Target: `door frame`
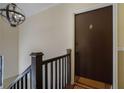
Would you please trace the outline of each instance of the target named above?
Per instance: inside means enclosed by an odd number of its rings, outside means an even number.
[[[118,51],[117,40],[118,42],[117,37],[117,11],[118,13],[117,8],[117,4],[100,4],[92,6],[91,7],[78,10],[74,11],[74,37],[73,48],[74,52],[73,56],[74,60],[73,58],[74,62],[74,66],[75,64],[75,15],[78,14],[86,12],[95,10],[101,8],[106,7],[112,5],[113,7],[113,83],[112,88],[117,89],[118,87],[118,52],[117,54]],[[74,71],[74,78],[75,76],[75,70]],[[75,66],[73,67],[75,68]]]

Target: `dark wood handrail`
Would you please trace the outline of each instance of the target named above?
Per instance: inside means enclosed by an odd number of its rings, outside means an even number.
[[[53,58],[45,60],[41,63],[42,64],[40,65],[47,64],[54,61],[55,60],[65,57],[70,55],[71,54],[67,54]]]
[[[13,88],[14,83],[15,84],[23,77],[28,73],[31,71],[31,66],[29,66],[22,74],[18,75],[18,77],[8,86],[9,90],[12,86]]]

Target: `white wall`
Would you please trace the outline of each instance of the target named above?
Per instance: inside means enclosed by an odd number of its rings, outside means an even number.
[[[10,77],[14,76],[18,74],[18,28],[14,28],[10,27],[8,23],[4,22],[6,21],[0,18],[0,55],[3,55],[4,57],[4,79],[6,79]]]
[[[19,27],[19,71],[20,73],[24,71],[31,63],[31,59],[29,55],[31,52],[40,51],[44,53],[44,59],[54,57],[65,53],[67,48],[75,49],[74,48],[74,17],[73,13],[77,10],[86,8],[90,6],[97,5],[95,4],[60,4],[58,5],[48,9],[45,11],[35,15],[29,18],[27,18],[26,22]],[[72,62],[73,60],[72,66],[72,70],[74,70],[74,61],[73,62],[74,57],[72,57]],[[74,77],[74,71],[72,73],[72,77]],[[72,53],[73,55],[73,51],[74,51],[73,49]]]

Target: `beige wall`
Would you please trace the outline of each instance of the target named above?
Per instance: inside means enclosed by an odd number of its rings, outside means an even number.
[[[118,53],[118,58],[119,66],[118,64],[119,68],[119,74],[118,72],[119,76],[119,88],[124,88],[124,20],[123,22],[124,18],[124,4],[119,4],[118,9],[118,46],[120,50]]]
[[[31,61],[30,58],[29,54],[32,52],[37,51],[41,51],[45,54],[44,59],[53,57],[59,55],[63,54],[65,51],[65,49],[69,48],[73,49],[74,48],[73,43],[74,45],[74,18],[73,13],[75,10],[82,9],[92,6],[97,5],[95,4],[63,4],[50,8],[47,10],[31,17],[29,18],[27,18],[26,22],[20,26],[19,31],[19,71],[20,73],[29,66]],[[124,20],[123,22],[124,16],[124,4],[119,4],[118,9],[118,47],[123,48],[124,46]],[[119,88],[124,88],[124,74],[123,76],[124,70],[124,61],[123,56],[124,58],[124,54],[123,52],[119,52]],[[74,60],[72,66],[73,68],[74,66]],[[74,74],[75,73],[72,73],[72,78]],[[74,53],[74,50],[71,52]]]
[[[0,18],[0,55],[3,55],[4,57],[4,79],[6,79],[10,77],[14,76],[18,74],[18,28],[13,28],[9,26],[10,25],[6,23],[5,20],[4,20]]]
[[[65,53],[67,48],[69,48],[73,49],[74,39],[74,14],[73,16],[74,11],[91,6],[96,5],[94,4],[60,4],[60,5],[52,7],[45,11],[31,17],[27,19],[25,23],[20,26],[19,31],[19,71],[20,73],[24,71],[30,64],[31,63],[29,54],[32,52],[37,51],[42,51],[45,55],[44,54],[44,59],[54,57]],[[72,64],[72,71],[73,69],[74,70],[74,62]],[[73,71],[72,75],[73,78],[74,76],[74,71]]]
[[[118,31],[119,29],[118,34],[118,44],[119,48],[124,48],[124,20],[123,22],[124,16],[124,11],[123,13],[124,9],[124,4],[118,4]]]
[[[124,73],[123,75],[124,71],[124,52],[122,51],[120,51],[118,55],[119,63],[119,88],[124,88]]]

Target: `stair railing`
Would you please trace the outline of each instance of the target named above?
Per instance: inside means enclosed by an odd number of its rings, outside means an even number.
[[[41,52],[35,53],[31,53],[31,66],[30,66],[20,75],[16,78],[16,80],[11,83],[8,88],[11,89],[28,89],[26,88],[33,89],[62,89],[71,84],[71,49],[67,49],[67,53],[64,55],[56,57],[51,59],[43,60],[43,53]]]

